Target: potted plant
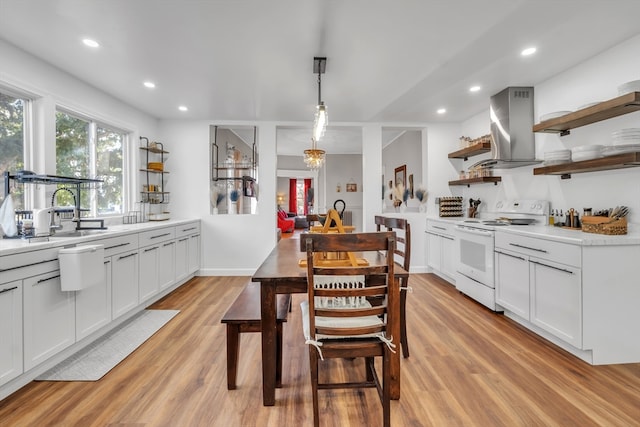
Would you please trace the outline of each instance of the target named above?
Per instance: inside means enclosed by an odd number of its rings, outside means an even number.
[[[426,211],[426,207],[427,195],[428,194],[425,186],[421,184],[417,188],[415,192],[415,195],[419,202],[419,210],[420,212],[424,212]]]

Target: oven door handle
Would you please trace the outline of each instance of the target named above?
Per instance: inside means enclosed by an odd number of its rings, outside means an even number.
[[[456,225],[455,228],[460,231],[464,233],[466,233],[483,236],[489,237],[493,236],[493,232],[492,231],[488,231],[476,229],[471,228],[459,225]]]

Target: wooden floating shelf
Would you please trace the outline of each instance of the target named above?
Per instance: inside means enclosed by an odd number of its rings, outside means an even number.
[[[469,186],[471,184],[490,183],[494,183],[494,185],[501,181],[501,177],[497,176],[493,176],[489,177],[481,177],[464,179],[449,181],[449,185],[465,185]]]
[[[448,158],[462,158],[466,161],[468,157],[486,153],[491,151],[491,146],[490,142],[482,142],[484,143],[479,143],[472,146],[466,147],[457,151],[449,153]]]
[[[560,175],[564,178],[570,178],[570,174],[598,171],[636,167],[640,166],[640,151],[594,159],[540,167],[533,169],[533,175]]]
[[[149,147],[138,147],[142,150],[148,151],[153,153],[162,154],[169,154],[169,152],[159,148]]]
[[[533,126],[533,132],[558,133],[565,136],[572,129],[640,110],[640,92],[632,92],[597,104],[559,117],[541,122]]]

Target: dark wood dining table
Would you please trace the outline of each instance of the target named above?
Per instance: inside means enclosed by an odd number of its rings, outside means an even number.
[[[276,295],[280,293],[307,293],[307,287],[306,268],[299,267],[299,260],[306,257],[300,249],[300,240],[296,238],[287,238],[278,242],[276,246],[253,275],[252,280],[260,283],[261,293],[262,368],[263,390],[263,406],[275,406],[277,344],[276,339]],[[400,346],[398,345],[391,361],[391,395],[392,399],[400,399]],[[384,264],[384,254],[361,254],[371,264]],[[396,279],[408,277],[409,273],[396,264],[394,275]],[[400,337],[399,330],[393,333],[395,337]]]

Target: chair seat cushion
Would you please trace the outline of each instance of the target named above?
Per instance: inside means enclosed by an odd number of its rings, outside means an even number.
[[[316,316],[316,325],[319,327],[346,328],[374,326],[383,325],[382,320],[377,316],[366,316],[343,318]],[[329,335],[319,334],[314,337],[311,334],[309,318],[309,302],[304,300],[301,304],[303,332],[305,339],[312,339],[316,340],[331,339],[362,338],[379,337],[379,333],[366,334],[360,335]]]

